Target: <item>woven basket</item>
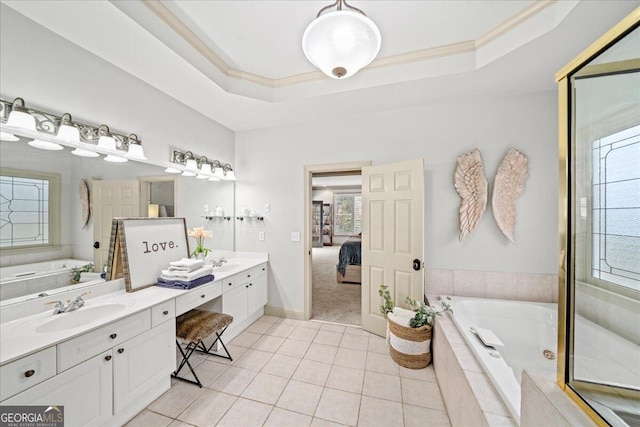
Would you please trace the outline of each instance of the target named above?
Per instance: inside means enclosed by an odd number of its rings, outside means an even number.
[[[431,363],[431,357],[430,346],[432,334],[432,325],[427,325],[417,328],[413,328],[399,324],[388,318],[389,334],[389,351],[392,359],[401,366],[412,369],[419,369],[424,368]]]

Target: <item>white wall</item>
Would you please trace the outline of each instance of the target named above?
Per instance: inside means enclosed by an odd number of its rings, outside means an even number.
[[[7,101],[19,96],[24,98],[28,106],[59,114],[69,111],[76,120],[96,125],[105,123],[114,131],[124,133],[135,132],[142,140],[146,156],[159,164],[169,160],[169,147],[181,148],[235,166],[234,133],[229,129],[213,121],[118,68],[49,31],[3,4],[0,7],[0,95]],[[198,181],[194,179],[179,178],[177,215],[188,217],[188,227],[202,225],[203,204],[208,204],[212,210],[219,203],[231,216],[233,207],[233,184]],[[75,166],[73,180],[70,185],[73,198],[80,178],[90,179],[95,176],[105,179],[122,179],[135,178],[140,175],[161,175],[162,169],[132,162],[120,169],[107,169],[103,160],[89,160],[82,163],[73,162]],[[223,224],[209,224],[215,234],[221,236],[220,240],[211,242],[210,248],[233,249],[233,223],[228,221]],[[88,235],[87,229],[72,239],[76,245],[85,247]],[[63,220],[78,219],[81,211],[71,205],[71,216],[63,216]],[[58,158],[49,154],[48,160],[54,169],[58,166]],[[7,146],[2,142],[3,155]]]
[[[272,212],[265,215],[266,240],[259,243],[254,233],[237,230],[236,250],[265,250],[269,252],[274,280],[269,290],[269,305],[302,310],[303,304],[303,244],[289,241],[290,231],[301,231],[303,224],[303,165],[370,160],[374,165],[415,158],[425,158],[425,267],[431,269],[444,269],[557,274],[557,190],[558,186],[557,103],[555,91],[530,94],[496,98],[472,98],[462,101],[352,116],[339,121],[242,132],[236,134],[236,157],[243,177],[236,186],[237,201],[258,206],[271,202]],[[452,184],[457,156],[477,147],[481,150],[488,179],[491,184],[498,164],[510,147],[517,148],[529,157],[529,175],[524,193],[518,201],[514,245],[504,237],[495,223],[489,206],[477,229],[460,244],[458,240],[458,218],[459,198]]]

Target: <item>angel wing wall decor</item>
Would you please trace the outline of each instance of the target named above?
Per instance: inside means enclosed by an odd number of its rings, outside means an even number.
[[[82,225],[83,230],[88,224],[91,212],[90,211],[90,206],[89,189],[87,184],[85,180],[80,180],[79,187],[79,197],[80,203],[82,207],[82,217],[81,221]]]
[[[484,173],[484,168],[482,159],[478,148],[472,151],[464,154],[457,158],[457,165],[454,177],[454,184],[457,192],[461,199],[459,211],[460,231],[459,240],[463,241],[466,236],[472,232],[480,220],[486,208],[488,183]]]
[[[523,193],[525,180],[528,176],[528,157],[512,147],[502,160],[499,166],[494,179],[492,202],[493,215],[499,228],[510,241],[514,243],[514,238],[513,234],[516,220],[516,204],[517,198]]]

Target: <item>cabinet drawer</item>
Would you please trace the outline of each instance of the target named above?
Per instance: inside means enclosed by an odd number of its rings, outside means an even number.
[[[163,323],[168,320],[175,318],[175,302],[172,298],[172,300],[156,305],[151,308],[151,318],[152,328],[157,326]]]
[[[53,346],[0,367],[0,401],[4,400],[52,377],[56,374],[56,347]]]
[[[219,280],[212,283],[198,287],[192,290],[187,291],[187,293],[176,298],[176,317],[215,298],[222,295],[222,282]]]
[[[267,273],[267,265],[266,263],[252,268],[241,273],[238,273],[235,277],[235,281],[236,287],[243,285]]]
[[[225,293],[234,289],[235,287],[235,276],[230,276],[226,278],[221,280],[222,284],[222,292]]]
[[[61,372],[108,349],[125,341],[151,328],[151,318],[150,309],[145,311],[132,315],[62,343],[57,346],[57,358],[58,372]]]

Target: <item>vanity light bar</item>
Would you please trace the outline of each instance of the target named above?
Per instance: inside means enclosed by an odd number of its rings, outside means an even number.
[[[25,135],[29,138],[38,140],[44,134],[54,140],[76,145],[84,143],[84,148],[103,148],[98,145],[100,137],[105,135],[105,127],[109,136],[115,143],[115,153],[120,155],[127,156],[132,159],[145,160],[140,140],[133,134],[125,135],[109,131],[106,125],[95,126],[73,120],[67,112],[61,116],[32,108],[26,106],[23,98],[15,98],[14,102],[0,99],[0,124],[2,124],[2,139],[16,141],[16,137],[11,131],[15,129],[19,135]],[[21,120],[17,121],[12,119],[17,113]],[[132,144],[138,145],[140,148],[129,149]],[[26,123],[28,118],[28,125],[24,127],[21,123]],[[35,121],[35,129],[30,125]],[[78,132],[68,132],[76,128]],[[64,137],[67,135],[73,135],[73,137]]]
[[[189,151],[182,151],[171,147],[170,152],[170,161],[172,164],[179,165],[181,169],[170,167],[164,171],[170,173],[178,173],[182,172],[182,176],[194,176],[199,179],[208,179],[209,181],[230,180],[236,180],[233,170],[230,164],[223,164],[217,160],[210,160],[205,156],[201,156]]]

